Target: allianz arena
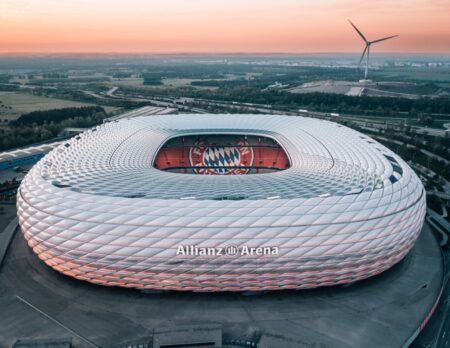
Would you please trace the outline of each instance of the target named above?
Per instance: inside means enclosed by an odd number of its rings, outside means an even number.
[[[339,124],[310,118],[272,115],[203,115],[193,114],[138,117],[104,124],[74,137],[52,151],[37,163],[23,181],[18,192],[17,205],[21,230],[34,253],[49,266],[66,275],[97,284],[143,289],[205,291],[249,291],[310,288],[354,282],[383,272],[401,260],[413,246],[422,228],[425,212],[425,192],[419,179],[402,159],[369,137]]]

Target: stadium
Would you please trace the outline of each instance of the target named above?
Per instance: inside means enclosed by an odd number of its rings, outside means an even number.
[[[425,214],[425,195],[421,181],[402,159],[369,137],[342,125],[318,119],[273,115],[200,115],[195,114],[139,117],[106,123],[72,138],[49,153],[27,174],[18,191],[17,206],[20,227],[30,248],[47,265],[66,275],[96,284],[154,290],[207,291],[251,291],[311,288],[351,283],[383,272],[402,260],[413,246],[421,231]]]

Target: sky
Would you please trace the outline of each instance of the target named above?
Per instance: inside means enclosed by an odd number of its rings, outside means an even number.
[[[374,52],[419,53],[441,53],[450,54],[450,0],[0,0],[0,53],[38,53],[153,53],[291,53],[360,52],[364,44],[346,20],[350,18],[370,40],[394,34],[401,36],[375,45]]]

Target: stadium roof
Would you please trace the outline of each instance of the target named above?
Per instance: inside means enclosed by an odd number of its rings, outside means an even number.
[[[387,149],[370,138],[345,127],[330,122],[299,117],[252,115],[241,116],[237,115],[167,115],[136,118],[128,122],[104,124],[67,142],[45,161],[42,168],[45,178],[74,191],[106,196],[125,197],[131,196],[154,199],[192,198],[197,200],[230,198],[261,199],[275,196],[284,199],[355,195],[364,192],[368,194],[392,185],[392,176],[402,176],[394,170],[399,165],[389,159],[394,155]],[[184,176],[155,169],[151,164],[158,150],[167,139],[186,134],[234,134],[261,135],[275,139],[284,149],[290,159],[291,168],[272,175],[249,176],[245,175],[221,177],[217,176]]]

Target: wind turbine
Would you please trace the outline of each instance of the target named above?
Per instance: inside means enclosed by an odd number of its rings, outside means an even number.
[[[349,22],[366,44],[362,54],[359,62],[358,67],[360,66],[365,56],[366,58],[365,63],[365,67],[364,80],[367,80],[368,75],[369,61],[370,51],[370,47],[372,44],[387,40],[398,36],[399,35],[394,35],[371,41],[368,41],[366,38],[358,28],[349,20],[348,19]]]

